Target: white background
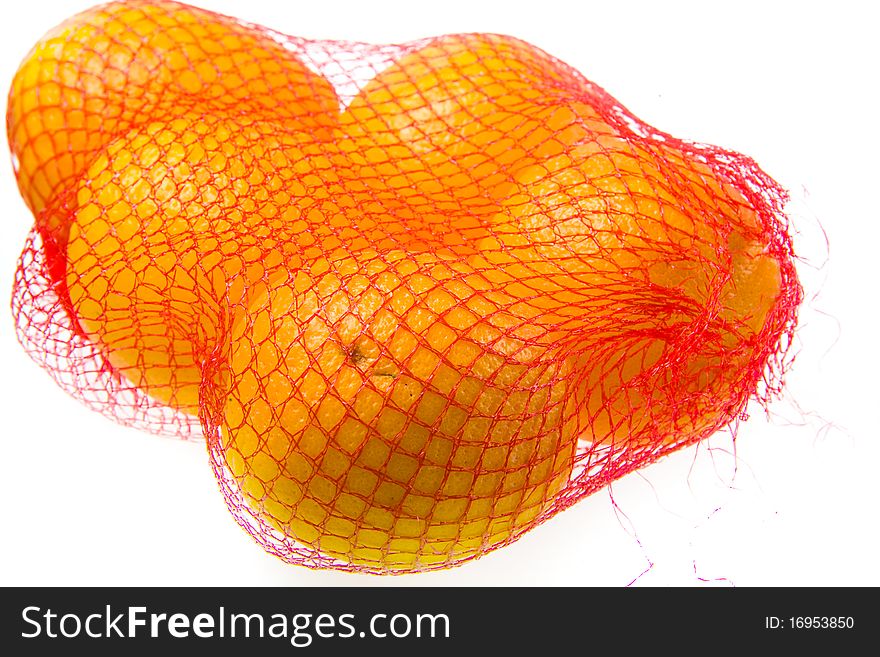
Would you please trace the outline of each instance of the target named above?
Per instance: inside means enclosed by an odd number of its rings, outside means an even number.
[[[713,143],[749,154],[792,191],[802,278],[808,292],[797,340],[798,358],[788,377],[786,397],[772,406],[769,417],[758,408],[733,443],[725,434],[677,454],[586,499],[512,545],[462,567],[439,573],[389,578],[317,572],[287,565],[266,554],[235,524],[221,499],[202,445],[151,436],[117,426],[67,397],[27,358],[15,340],[9,310],[0,315],[0,584],[230,585],[628,585],[880,585],[878,482],[878,267],[880,260],[880,162],[877,15],[866,2],[783,3],[779,2],[691,3],[430,1],[426,3],[202,0],[196,4],[304,37],[396,42],[448,32],[481,31],[508,33],[530,41],[578,68],[646,121],[677,136]],[[46,30],[91,2],[6,2],[0,22],[0,85],[5,91],[21,58]],[[17,192],[8,159],[0,164],[0,292],[8,299],[15,263],[31,220]],[[830,249],[826,251],[819,225],[827,232]]]

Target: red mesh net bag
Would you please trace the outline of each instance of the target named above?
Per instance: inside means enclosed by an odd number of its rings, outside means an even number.
[[[382,573],[447,568],[502,546],[618,477],[736,422],[751,397],[765,400],[777,391],[801,296],[783,210],[786,193],[745,156],[672,138],[642,123],[583,75],[527,43],[503,35],[455,34],[397,46],[304,40],[171,1],[105,4],[74,17],[48,34],[25,59],[9,92],[8,134],[21,193],[37,220],[19,265],[12,299],[19,338],[28,353],[74,396],[121,423],[184,437],[204,437],[221,490],[234,517],[265,549],[294,564]]]

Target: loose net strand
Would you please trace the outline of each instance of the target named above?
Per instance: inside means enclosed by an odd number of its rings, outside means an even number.
[[[67,392],[120,424],[183,438],[204,439],[225,501],[239,524],[265,549],[291,564],[372,573],[400,573],[452,567],[501,547],[619,477],[738,422],[752,398],[766,404],[780,391],[801,296],[784,208],[787,193],[746,156],[672,137],[645,124],[577,71],[526,42],[495,34],[458,34],[388,46],[297,38],[175,2],[134,0],[95,7],[66,21],[38,43],[19,69],[10,91],[7,127],[19,188],[36,221],[19,261],[11,300],[17,335],[26,352]]]

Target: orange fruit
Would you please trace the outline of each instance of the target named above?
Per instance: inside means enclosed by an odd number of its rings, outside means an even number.
[[[571,475],[579,416],[570,391],[571,363],[546,349],[524,344],[533,332],[503,310],[503,300],[488,279],[455,258],[395,251],[368,251],[334,261],[320,259],[260,294],[232,332],[230,386],[220,431],[225,465],[238,481],[245,501],[287,537],[350,563],[374,569],[400,570],[453,564],[509,541],[548,509]]]
[[[47,200],[72,187],[100,150],[135,126],[175,118],[190,107],[202,113],[238,111],[247,106],[320,135],[338,106],[334,90],[324,78],[311,72],[298,58],[260,31],[229,18],[175,2],[150,0],[131,2],[113,2],[78,13],[48,33],[25,58],[14,77],[9,94],[7,130],[19,187],[27,204],[36,215],[45,207]],[[44,219],[48,232],[64,250],[68,227],[61,216],[51,214]]]
[[[519,190],[503,200],[490,232],[494,234],[480,243],[479,250],[502,270],[528,271],[535,279],[557,270],[578,277],[557,300],[582,309],[582,328],[591,338],[581,345],[589,374],[584,384],[590,421],[584,437],[596,443],[649,447],[700,438],[728,423],[732,407],[739,407],[751,393],[742,381],[753,374],[743,369],[753,354],[747,347],[761,332],[781,290],[780,262],[767,251],[769,244],[743,197],[735,189],[724,188],[707,167],[685,174],[661,172],[655,155],[619,140],[602,139],[601,148],[574,148],[567,164],[551,173],[543,164],[524,169],[518,174]],[[599,333],[603,338],[596,342],[596,326],[612,321],[618,326]],[[591,300],[584,302],[584,294],[592,288]]]
[[[608,127],[588,105],[572,100],[570,91],[581,86],[570,69],[533,46],[508,36],[477,34],[439,36],[428,43],[405,52],[397,61],[370,81],[348,107],[341,121],[350,139],[347,150],[354,153],[387,152],[399,166],[408,166],[416,177],[422,176],[459,190],[461,199],[469,198],[468,182],[501,196],[517,170],[561,153],[567,144],[590,133],[608,132]]]
[[[242,303],[277,268],[299,267],[298,244],[307,228],[290,196],[297,194],[317,198],[329,193],[323,185],[310,190],[300,178],[304,167],[319,157],[310,152],[309,138],[267,122],[247,122],[188,114],[171,121],[150,123],[111,142],[89,168],[77,188],[77,210],[71,226],[68,249],[67,282],[70,299],[81,327],[101,348],[114,368],[147,394],[183,412],[198,415],[202,360],[217,342],[230,308]]]

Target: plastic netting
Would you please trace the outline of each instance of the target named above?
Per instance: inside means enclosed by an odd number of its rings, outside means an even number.
[[[787,195],[746,156],[678,140],[641,122],[578,72],[529,44],[504,35],[455,34],[394,46],[300,39],[178,3],[133,1],[104,5],[75,16],[48,34],[25,59],[9,92],[8,133],[20,189],[37,220],[18,267],[12,301],[20,342],[70,394],[120,423],[183,437],[204,437],[223,495],[236,520],[267,550],[294,564],[381,573],[446,568],[500,547],[613,480],[738,421],[750,398],[768,399],[778,388],[801,294],[782,208]]]

